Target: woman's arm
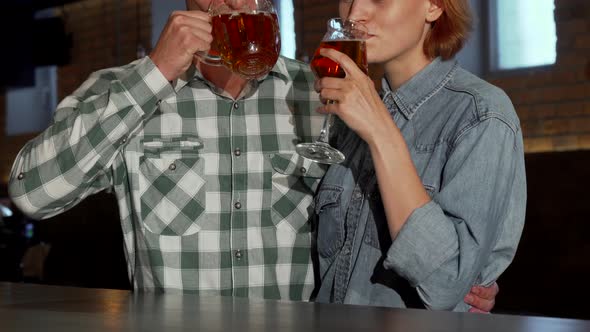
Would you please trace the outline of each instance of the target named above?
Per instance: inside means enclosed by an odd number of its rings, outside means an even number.
[[[365,140],[368,144],[373,161],[388,225],[389,232],[393,242],[411,214],[417,209],[430,202],[430,197],[424,188],[412,160],[403,136],[387,112],[387,117],[374,125],[379,128],[374,130],[371,135],[367,135]]]
[[[359,70],[355,63],[343,53],[330,49],[322,49],[321,54],[331,58],[342,66],[347,75],[344,79],[334,78],[324,78],[316,82],[316,90],[320,92],[320,97],[324,100],[331,100],[336,102],[324,106],[320,111],[334,113],[362,138],[369,146],[373,159],[392,239],[395,239],[398,233],[412,212],[430,201],[430,197],[423,187],[415,168],[403,137],[374,87],[373,83],[369,77]]]
[[[393,269],[416,287],[425,305],[433,309],[452,309],[460,303],[473,284],[490,284],[503,272],[514,256],[524,222],[524,213],[526,201],[526,188],[524,168],[524,156],[520,133],[498,118],[490,117],[464,132],[453,145],[453,149],[443,170],[441,188],[433,200],[412,212],[395,238],[384,263],[385,267]],[[394,162],[391,158],[378,161],[382,163]],[[385,209],[396,201],[386,202],[384,197]],[[382,186],[379,179],[381,191],[390,191]],[[390,194],[389,199],[397,198]],[[486,275],[482,276],[485,267]]]

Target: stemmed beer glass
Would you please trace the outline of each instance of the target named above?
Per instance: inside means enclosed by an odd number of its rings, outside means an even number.
[[[367,62],[365,41],[367,33],[366,27],[359,22],[338,18],[331,18],[327,24],[327,31],[315,53],[311,63],[311,67],[314,73],[318,78],[327,77],[331,77],[344,78],[346,74],[339,64],[330,59],[319,54],[320,48],[330,48],[335,49],[349,56],[366,75],[368,72],[368,66]],[[296,146],[296,150],[298,154],[306,158],[319,163],[330,164],[337,164],[345,161],[345,156],[338,150],[329,144],[329,131],[332,121],[332,114],[327,114],[324,119],[323,127],[317,140],[312,143],[301,143]],[[334,101],[327,100],[326,103],[334,103]]]

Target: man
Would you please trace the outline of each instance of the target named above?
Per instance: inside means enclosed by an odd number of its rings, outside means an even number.
[[[318,132],[323,118],[314,111],[320,101],[313,88],[314,76],[305,64],[281,57],[271,72],[265,77],[256,81],[247,81],[223,67],[208,66],[196,60],[194,53],[208,50],[212,39],[210,18],[206,11],[210,0],[187,0],[187,10],[172,13],[154,49],[149,56],[128,65],[96,72],[77,90],[59,104],[52,126],[24,147],[13,166],[10,192],[16,204],[26,213],[37,218],[46,218],[67,210],[89,195],[112,187],[118,200],[130,278],[135,289],[149,291],[160,290],[255,297],[271,299],[308,300],[314,285],[310,245],[311,241],[309,219],[313,192],[326,169],[295,154],[295,145],[301,141],[311,141]]]

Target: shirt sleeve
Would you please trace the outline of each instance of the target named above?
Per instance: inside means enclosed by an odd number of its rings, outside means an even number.
[[[463,302],[463,298],[474,283],[485,284],[493,282],[512,261],[524,224],[524,215],[526,203],[526,186],[522,137],[520,132],[500,119],[491,117],[468,129],[456,142],[444,168],[440,190],[429,203],[413,212],[390,247],[384,264],[386,268],[393,269],[415,286],[423,302],[428,308],[450,310]]]
[[[19,153],[13,165],[9,185],[9,192],[15,204],[26,214],[37,219],[47,218],[67,210],[89,195],[109,187],[112,181],[110,168],[116,155],[128,138],[140,125],[143,119],[150,115],[157,109],[160,100],[174,93],[173,88],[149,58],[145,57],[137,62],[123,67],[95,72],[71,95],[65,98],[57,107],[52,125],[38,136],[27,143]]]

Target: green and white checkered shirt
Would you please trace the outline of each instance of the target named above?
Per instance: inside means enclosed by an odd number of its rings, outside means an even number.
[[[214,88],[193,68],[173,84],[168,83],[148,57],[125,66],[96,72],[73,94],[60,103],[51,126],[22,149],[13,167],[9,191],[17,206],[33,217],[46,218],[67,210],[89,195],[108,188],[113,188],[118,200],[130,276],[136,289],[195,292],[201,294],[245,296],[273,299],[307,300],[313,288],[313,272],[310,250],[310,206],[315,189],[325,169],[298,156],[294,149],[298,142],[317,138],[323,118],[314,111],[320,101],[313,89],[314,76],[305,64],[282,57],[267,77],[253,84],[243,97],[233,100]]]

